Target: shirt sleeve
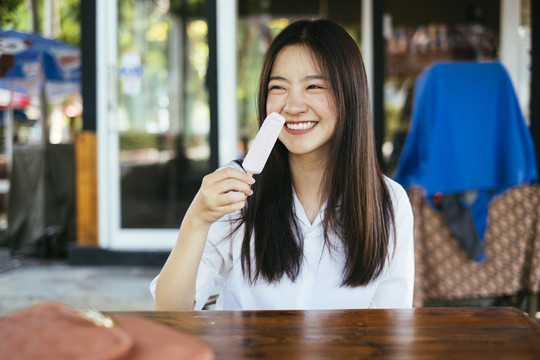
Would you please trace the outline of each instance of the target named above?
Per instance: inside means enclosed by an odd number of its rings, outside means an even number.
[[[209,297],[216,294],[223,285],[227,278],[232,268],[231,238],[228,236],[232,229],[232,215],[228,215],[213,224],[210,228],[202,258],[199,267],[196,282],[196,292],[194,309],[199,310],[203,308]]]
[[[412,209],[407,194],[403,188],[392,180],[393,185],[388,187],[393,195],[392,199],[394,204],[396,236],[395,247],[395,252],[393,251],[394,245],[391,244],[389,255],[389,261],[379,280],[379,284],[374,296],[372,306],[378,308],[411,308],[413,301],[414,275],[415,274],[414,259],[414,244],[413,229],[414,221]]]
[[[201,310],[210,297],[216,293],[216,289],[220,289],[231,270],[232,256],[230,252],[231,246],[228,235],[231,230],[231,220],[228,215],[213,224],[210,228],[202,258],[199,267],[196,282],[196,290],[194,310]],[[155,301],[156,286],[159,276],[158,274],[151,282],[149,287],[152,295]]]

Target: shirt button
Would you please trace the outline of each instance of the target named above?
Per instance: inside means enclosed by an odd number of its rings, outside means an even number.
[[[310,286],[311,285],[311,281],[310,280],[306,280],[305,282],[304,280],[304,285],[306,286]]]

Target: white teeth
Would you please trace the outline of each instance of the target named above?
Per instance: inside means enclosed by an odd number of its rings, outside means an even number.
[[[314,125],[315,127],[316,122],[305,122],[301,123],[286,123],[287,128],[291,129],[292,130],[304,130],[312,128]]]

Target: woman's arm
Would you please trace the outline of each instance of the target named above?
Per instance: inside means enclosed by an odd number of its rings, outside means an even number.
[[[246,198],[252,194],[250,186],[254,181],[252,177],[242,171],[230,168],[225,168],[208,175],[203,179],[201,187],[185,215],[181,225],[176,243],[167,260],[159,276],[156,286],[156,297],[155,306],[156,310],[185,310],[193,308],[195,296],[195,284],[198,270],[210,226],[220,218],[244,207]]]

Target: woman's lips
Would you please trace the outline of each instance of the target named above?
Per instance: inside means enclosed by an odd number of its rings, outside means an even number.
[[[296,121],[294,122],[286,122],[285,125],[285,130],[290,133],[293,134],[302,134],[311,131],[317,124],[317,122],[311,121]]]

